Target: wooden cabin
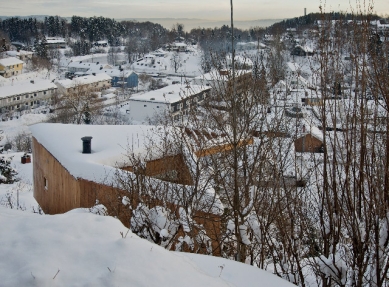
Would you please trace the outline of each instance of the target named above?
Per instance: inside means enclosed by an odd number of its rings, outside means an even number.
[[[158,190],[158,183],[164,181],[169,183],[160,185],[166,187],[175,187],[178,191],[185,186],[188,191],[192,182],[188,168],[185,164],[182,155],[173,155],[160,158],[151,158],[147,161],[145,169],[140,173],[132,167],[128,167],[126,156],[128,147],[135,153],[144,151],[146,141],[156,127],[150,126],[100,126],[49,124],[38,124],[30,127],[33,137],[33,159],[34,197],[46,214],[53,214],[64,213],[76,208],[91,208],[98,203],[106,206],[108,215],[117,217],[125,226],[130,227],[130,221],[134,210],[142,201],[149,209],[159,206],[166,206],[179,217],[180,206],[173,200],[169,202],[151,194],[144,194],[134,185],[131,189],[125,188],[118,181],[117,175],[122,173],[124,177],[141,176],[138,178],[150,177],[149,184],[155,184]],[[212,243],[213,254],[217,256],[221,253],[217,238],[219,238],[221,231],[221,211],[212,208],[205,211],[196,211],[191,215],[193,220],[204,227],[209,238],[213,238]],[[85,143],[80,138],[91,138],[89,145],[91,153],[85,153]],[[185,236],[184,226],[179,226],[178,235]],[[126,198],[130,199],[131,209],[122,202]],[[206,252],[206,248],[200,244],[193,242],[198,245],[197,249]]]

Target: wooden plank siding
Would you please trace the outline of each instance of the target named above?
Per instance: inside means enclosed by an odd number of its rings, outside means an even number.
[[[47,214],[54,214],[63,213],[75,208],[80,207],[80,188],[78,182],[37,140],[33,137],[32,141],[33,145],[33,152],[34,156],[33,165],[34,193],[34,197],[40,205],[43,211]],[[45,186],[45,178],[47,181],[47,189]]]
[[[295,151],[298,152],[307,152],[318,153],[323,145],[323,142],[310,134],[307,134],[302,137],[299,138],[294,141],[295,147]]]

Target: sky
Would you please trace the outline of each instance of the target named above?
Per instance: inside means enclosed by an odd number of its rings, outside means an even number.
[[[229,19],[230,15],[230,0],[126,0],[0,0],[0,16],[54,15],[58,15],[64,17],[75,15],[87,17],[96,16],[101,16],[113,18],[194,18],[212,20],[224,20]],[[372,0],[282,0],[234,0],[234,18],[237,20],[278,19],[290,18],[300,16],[304,14],[304,8],[307,8],[307,13],[315,12],[319,12],[319,6],[322,5],[326,12],[333,11],[347,11],[349,12],[357,7],[357,2],[367,3]],[[373,11],[381,15],[389,14],[389,4],[388,0],[375,0]]]

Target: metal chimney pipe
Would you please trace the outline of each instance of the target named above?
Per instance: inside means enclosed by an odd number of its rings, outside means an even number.
[[[92,137],[90,136],[84,136],[86,137],[82,137],[81,139],[83,142],[83,148],[82,153],[85,154],[91,154],[91,143]]]

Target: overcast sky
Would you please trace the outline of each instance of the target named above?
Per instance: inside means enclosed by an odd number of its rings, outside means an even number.
[[[0,0],[0,16],[50,15],[69,16],[75,15],[88,17],[93,16],[101,16],[113,18],[196,18],[214,20],[225,20],[229,18],[229,0],[127,0]],[[355,10],[357,0],[282,0],[234,0],[234,10],[236,20],[276,19],[294,17],[303,15],[304,8],[307,8],[308,13],[313,12],[318,12],[320,4],[324,6],[326,11],[351,11],[350,2]],[[380,15],[389,13],[389,0],[375,0],[374,11]]]

